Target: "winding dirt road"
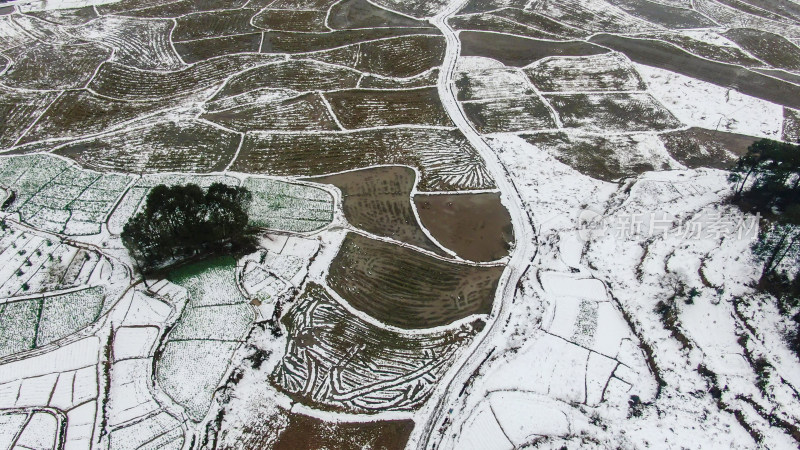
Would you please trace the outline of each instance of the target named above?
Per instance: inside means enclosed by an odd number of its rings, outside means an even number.
[[[503,203],[510,213],[516,242],[509,262],[500,280],[486,330],[482,334],[455,364],[434,394],[435,404],[431,413],[424,424],[418,424],[419,433],[415,432],[408,446],[421,449],[438,448],[439,435],[436,431],[450,412],[449,406],[457,402],[463,386],[493,348],[492,337],[511,311],[510,304],[519,281],[537,254],[536,234],[531,221],[523,206],[520,196],[507,171],[491,147],[467,119],[457,100],[457,91],[454,78],[457,62],[461,49],[461,43],[456,32],[446,22],[466,4],[468,0],[454,0],[445,9],[432,19],[432,23],[441,30],[446,40],[446,52],[437,83],[438,92],[447,114],[481,156],[500,190]]]

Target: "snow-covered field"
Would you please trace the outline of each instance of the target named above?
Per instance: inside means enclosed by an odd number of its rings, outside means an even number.
[[[404,449],[629,448],[796,448],[800,443],[800,361],[786,344],[795,324],[770,296],[755,290],[762,268],[751,250],[760,222],[731,204],[727,168],[758,138],[796,140],[800,134],[800,9],[799,1],[659,0],[276,0],[189,1],[129,0],[13,0],[0,4],[0,449],[120,449],[373,448]],[[153,186],[195,183],[204,188],[216,182],[245,187],[253,194],[248,220],[259,232],[255,252],[190,262],[144,279],[119,238],[127,221],[142,209]],[[416,196],[489,194],[508,211],[507,256],[491,262],[469,262],[442,245],[427,247],[398,233],[379,233],[348,222],[344,199],[389,231],[398,216],[422,236],[433,237],[418,215]],[[377,166],[406,168],[416,177],[409,189],[362,169]],[[372,177],[358,196],[322,181],[329,175]],[[462,280],[442,266],[496,271],[495,278]],[[486,211],[470,211],[476,230],[492,219]],[[394,301],[381,319],[371,307]],[[438,214],[455,214],[459,208],[447,203]]]

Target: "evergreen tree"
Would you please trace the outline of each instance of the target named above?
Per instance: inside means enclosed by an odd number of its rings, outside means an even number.
[[[213,251],[225,248],[234,249],[251,246],[253,238],[249,230],[247,209],[253,197],[246,188],[229,186],[221,183],[213,183],[206,192],[196,184],[170,186],[158,185],[150,191],[143,209],[126,223],[121,236],[123,243],[144,272],[170,261],[198,254],[203,251]]]
[[[763,264],[762,275],[758,284],[759,289],[775,297],[780,311],[784,316],[791,317],[795,324],[795,329],[789,333],[788,342],[790,349],[800,357],[800,313],[796,312],[800,304],[800,277],[796,268],[800,261],[800,146],[763,139],[749,146],[747,154],[742,157],[732,171],[729,180],[734,183],[733,202],[746,212],[760,213],[763,217],[757,241],[753,246],[753,251]],[[781,271],[790,264],[794,267]]]
[[[733,202],[747,212],[758,213],[764,218],[754,251],[764,264],[762,275],[766,276],[774,273],[786,259],[800,263],[800,230],[798,226],[800,222],[800,146],[765,139],[752,143],[745,155],[738,161],[729,178],[734,184]]]

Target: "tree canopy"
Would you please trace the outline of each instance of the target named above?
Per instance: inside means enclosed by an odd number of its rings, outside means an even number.
[[[220,183],[212,183],[206,191],[195,184],[169,186],[163,185],[155,186],[149,193],[143,210],[131,218],[125,225],[121,234],[122,242],[140,266],[141,270],[146,271],[160,266],[170,261],[195,255],[201,252],[225,249],[237,249],[250,246],[253,240],[248,223],[248,208],[253,196],[246,188],[230,186]]]
[[[800,224],[799,208],[800,204],[800,146],[761,138],[750,146],[746,154],[739,159],[730,176],[730,181],[735,183],[734,194],[734,202],[750,212],[758,212],[782,223]]]
[[[730,180],[734,185],[733,202],[741,207],[745,212],[758,213],[764,217],[757,242],[754,246],[754,251],[764,264],[763,273],[764,277],[773,274],[785,260],[800,262],[800,189],[800,146],[766,139],[762,139],[753,143],[731,172]]]
[[[774,296],[777,300],[777,305],[782,314],[791,316],[797,329],[789,334],[789,346],[800,357],[800,314],[796,311],[800,303],[800,277],[797,272],[797,267],[800,262],[800,146],[764,139],[752,144],[733,169],[729,178],[734,185],[733,202],[746,212],[757,213],[762,216],[758,238],[753,247],[754,253],[763,265],[761,278],[757,288]]]

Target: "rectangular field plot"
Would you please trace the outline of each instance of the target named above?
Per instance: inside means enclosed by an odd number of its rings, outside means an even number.
[[[409,199],[416,180],[416,173],[410,168],[402,166],[380,166],[316,178],[309,180],[319,183],[332,184],[342,191],[342,209],[348,222],[352,225],[375,235],[392,238],[443,255],[447,255],[428,238],[416,218]]]
[[[236,261],[231,257],[219,257],[179,268],[168,275],[171,281],[187,290],[189,299],[178,321],[168,336],[163,353],[155,355],[156,376],[160,385],[171,398],[186,408],[191,417],[198,422],[206,414],[214,393],[228,367],[232,354],[245,336],[254,317],[253,311],[236,286]]]
[[[81,329],[96,320],[101,311],[103,304],[105,291],[104,287],[94,287],[84,290],[45,298],[42,306],[41,317],[37,330],[37,346],[42,346]]]
[[[630,62],[618,53],[574,58],[549,58],[538,62],[526,68],[525,72],[540,91],[626,91],[645,90],[646,86]]]
[[[474,101],[462,103],[465,113],[480,133],[513,132],[528,130],[554,128],[556,124],[549,110],[539,97],[533,96],[527,96],[519,98]]]
[[[251,225],[275,230],[305,232],[312,231],[322,228],[333,220],[333,199],[329,193],[319,188],[294,184],[262,178],[250,177],[244,181],[243,186],[249,189],[253,195],[253,201],[248,212]]]
[[[78,168],[59,158],[47,155],[32,155],[0,158],[0,184],[14,192],[14,198],[5,211],[18,212],[23,221],[42,230],[73,235],[88,235],[100,233],[100,226],[133,178],[127,176],[112,174],[102,174]]]
[[[49,291],[73,288],[88,284],[93,273],[102,267],[105,261],[96,253],[77,248],[56,240],[34,235],[11,226],[0,228],[0,289],[0,298],[10,298],[35,294]]]
[[[482,159],[459,132],[427,129],[387,129],[344,133],[285,134],[247,133],[240,154],[230,170],[246,173],[265,173],[277,176],[291,175],[315,176],[379,164],[404,164],[419,168],[421,176],[418,187],[423,190],[487,189],[495,186]]]
[[[669,169],[672,165],[670,156],[657,136],[647,134],[631,135],[589,136],[556,132],[525,135],[520,136],[552,155],[561,162],[590,177],[612,182],[624,177],[634,176],[648,171]]]
[[[419,74],[434,67],[440,66],[443,61],[445,49],[444,37],[417,35],[370,42],[360,44],[360,56],[359,61],[355,68],[362,71],[380,75],[405,78]]]
[[[407,248],[349,233],[332,264],[327,279],[331,287],[353,307],[384,323],[403,328],[416,329],[445,325],[474,314],[486,314],[490,312],[499,278],[504,268],[500,266],[479,267],[444,261]]]
[[[0,330],[0,357],[40,347],[67,336],[84,328],[94,322],[100,314],[105,298],[105,289],[100,286],[59,295],[9,302],[0,304],[0,322],[3,326]]]
[[[518,69],[499,67],[476,70],[466,70],[459,73],[456,83],[458,90],[458,100],[462,101],[525,96],[535,94],[526,77]]]
[[[276,130],[291,131],[316,131],[335,130],[339,128],[320,95],[316,93],[308,93],[286,99],[266,100],[205,114],[201,117],[208,120],[242,132],[259,130],[264,131]]]
[[[325,95],[339,120],[345,128],[351,129],[410,124],[416,125],[449,126],[454,126],[443,108],[436,88],[423,88],[421,89],[384,91],[376,90],[353,90],[332,92]]]
[[[194,172],[223,171],[234,155],[241,139],[240,135],[200,121],[191,120],[178,122],[170,121],[159,123],[143,128],[130,130],[61,147],[54,152],[73,159],[82,165],[96,170],[138,173],[169,172],[173,171]]]
[[[648,94],[633,93],[635,94],[616,93],[614,94],[550,94],[544,95],[559,115],[565,127],[570,128],[578,128],[588,131],[600,133],[611,131],[656,131],[678,128],[682,124],[665,107]]]
[[[359,319],[330,297],[322,286],[310,282],[303,294],[282,320],[289,334],[285,355],[273,375],[273,381],[286,392],[312,406],[320,406],[362,413],[386,410],[411,410],[423,403],[430,395],[438,380],[448,368],[460,348],[469,343],[483,323],[466,324],[454,330],[421,334],[406,334],[390,331]]]

